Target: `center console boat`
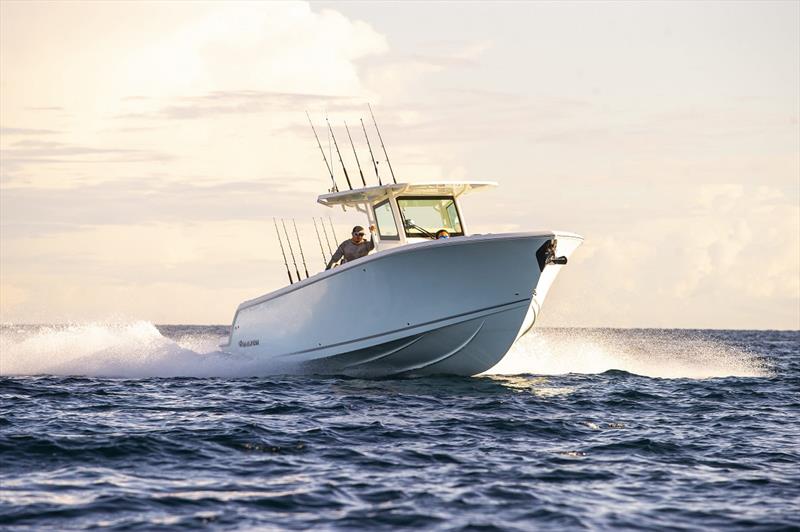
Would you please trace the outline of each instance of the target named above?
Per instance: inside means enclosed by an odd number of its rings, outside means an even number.
[[[437,375],[441,374],[469,376],[484,372],[499,362],[518,339],[532,328],[552,284],[582,240],[577,234],[555,231],[541,231],[474,235],[469,231],[461,203],[462,196],[497,186],[491,182],[441,182],[433,183],[395,183],[327,193],[317,197],[321,205],[355,210],[363,214],[368,224],[376,226],[375,250],[370,254],[240,304],[235,313],[228,342],[221,348],[227,352],[271,361],[282,372],[350,375],[365,377]],[[450,238],[438,240],[431,238],[440,228],[449,231]]]

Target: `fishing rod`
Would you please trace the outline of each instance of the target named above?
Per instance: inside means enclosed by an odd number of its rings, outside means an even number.
[[[331,228],[331,233],[333,236],[335,241],[338,242],[338,238],[336,237],[334,227],[330,216],[328,216],[329,224]]]
[[[338,188],[335,181],[333,172],[331,167],[326,156],[322,147],[316,131],[311,120],[308,112],[306,111],[307,116],[313,132],[316,139],[320,150],[331,178],[333,186],[333,191],[338,193]]]
[[[397,183],[391,164],[389,160],[388,155],[379,130],[370,104],[368,102],[368,106],[377,132],[379,137],[380,142],[384,152],[388,166],[389,166],[392,177],[394,183],[397,184]]]
[[[373,154],[367,133],[363,120],[363,119],[359,118],[362,126],[362,129],[365,135],[366,140],[369,150],[371,158],[374,168],[377,180],[378,180],[379,186],[383,186],[378,172],[378,168]]]
[[[293,251],[287,229],[286,228],[284,219],[282,219],[282,224],[284,232],[286,236],[287,242],[296,272],[298,280],[300,282],[301,278],[299,271]]]
[[[356,160],[359,171],[364,187],[367,187],[364,176],[354,145],[352,138],[350,134],[349,129],[345,121],[344,123],[348,137],[351,143],[351,146],[353,150],[354,156]]]
[[[293,217],[292,221],[298,244],[304,269],[306,274],[306,278],[309,278],[309,275],[302,247],[302,245],[297,228],[295,219]]]
[[[332,152],[332,146],[331,142],[330,133],[327,134],[328,153],[328,157],[330,161],[333,161]],[[326,109],[325,116],[326,122],[328,119],[328,114]],[[331,168],[333,169],[334,165],[332,163]],[[337,190],[338,192],[338,188],[337,186]]]
[[[328,237],[327,231],[322,217],[320,217],[320,221],[323,231],[328,249],[329,249],[329,254],[333,256],[333,253],[329,238]],[[327,266],[327,262],[326,260],[326,264]]]
[[[288,262],[286,257],[284,248],[282,244],[282,240],[278,228],[277,223],[275,218],[273,216],[273,220],[277,236],[278,236],[279,242],[287,273],[288,277],[289,275],[290,284],[294,283],[291,273],[289,269]]]
[[[314,222],[314,226],[315,230],[318,240],[319,243],[324,265],[327,267],[327,263],[326,256],[322,243],[316,222],[316,218],[312,217],[312,221]]]
[[[353,190],[349,177],[348,173],[345,166],[336,140],[329,122],[326,117],[326,121],[328,125],[329,131],[333,140],[335,148],[345,175],[346,180],[350,190]]]

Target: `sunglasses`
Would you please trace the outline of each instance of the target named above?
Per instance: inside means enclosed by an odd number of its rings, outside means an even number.
[[[357,233],[353,233],[354,236],[359,236],[364,237],[365,235],[365,233],[361,232]]]

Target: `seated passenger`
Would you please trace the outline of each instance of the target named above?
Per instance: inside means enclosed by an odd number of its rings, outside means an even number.
[[[450,238],[449,232],[445,229],[441,229],[436,233],[435,237],[437,240],[440,239],[446,239]]]
[[[341,243],[326,266],[326,270],[330,269],[333,265],[341,259],[343,264],[365,256],[374,248],[373,234],[368,242],[364,238],[364,229],[360,226],[355,226],[352,231],[352,238]],[[371,233],[375,233],[375,225],[370,225],[369,229]]]

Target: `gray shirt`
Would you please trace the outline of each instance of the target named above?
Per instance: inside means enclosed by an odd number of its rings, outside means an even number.
[[[344,258],[343,263],[357,259],[367,255],[370,251],[374,249],[374,243],[372,237],[369,241],[363,240],[360,244],[355,244],[351,238],[341,243],[327,265],[326,269],[330,269],[333,265],[341,259]]]

